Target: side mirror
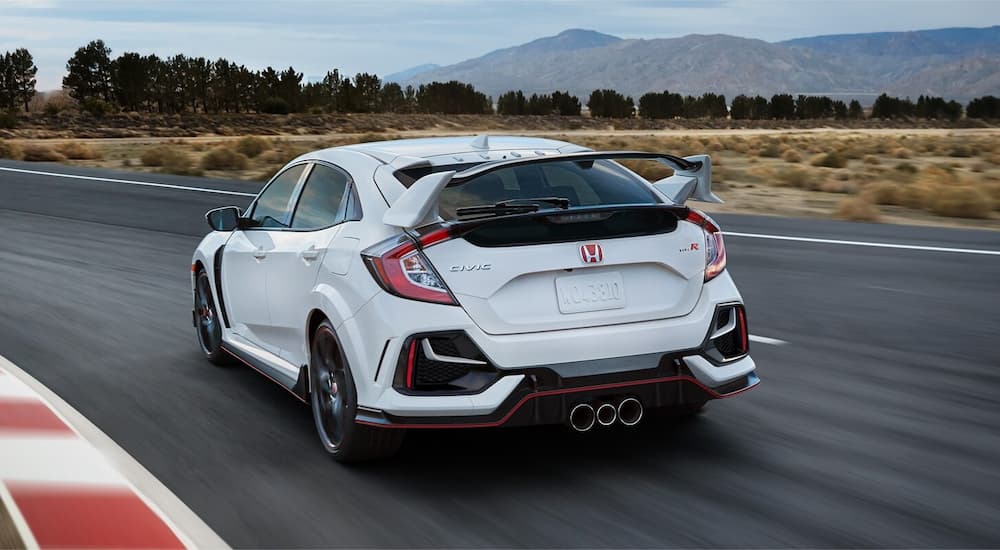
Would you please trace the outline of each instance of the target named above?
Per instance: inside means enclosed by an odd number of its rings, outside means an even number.
[[[241,211],[239,207],[233,206],[229,206],[211,210],[206,213],[206,219],[211,228],[215,231],[232,231],[240,227],[240,221]]]

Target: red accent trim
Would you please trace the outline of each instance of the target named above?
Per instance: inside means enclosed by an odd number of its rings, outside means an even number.
[[[85,488],[19,483],[7,483],[11,496],[40,548],[115,548],[180,549],[185,547],[167,524],[129,489]]]
[[[618,388],[678,381],[691,382],[713,398],[718,399],[734,396],[757,386],[759,382],[736,391],[721,395],[691,376],[681,375],[645,380],[631,381],[579,387],[548,390],[532,393],[525,396],[507,413],[497,421],[477,423],[435,424],[386,424],[361,420],[356,420],[356,423],[374,427],[404,429],[444,429],[497,427],[505,423],[526,403],[535,398],[557,395]]]
[[[72,429],[65,423],[43,402],[32,399],[22,399],[18,400],[0,400],[0,431],[37,432],[52,432],[60,434],[73,435]]]
[[[745,312],[743,308],[739,307],[737,309],[739,317],[741,336],[742,345],[741,350],[744,354],[748,352],[748,329],[745,316]]]
[[[409,390],[413,388],[414,374],[415,362],[416,340],[412,340],[410,344],[408,353],[406,379],[406,386]]]
[[[272,377],[265,372],[240,357],[233,352],[223,346],[222,349],[224,351],[247,366],[251,368],[288,392],[304,403],[308,403],[308,401],[290,389],[285,385]]]

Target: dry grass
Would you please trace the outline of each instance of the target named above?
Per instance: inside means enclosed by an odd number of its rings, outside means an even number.
[[[81,142],[66,142],[55,145],[55,150],[64,155],[67,159],[78,160],[94,160],[101,159],[103,155],[97,148]]]
[[[271,148],[271,142],[263,138],[255,136],[249,136],[241,138],[237,141],[234,147],[235,151],[249,158],[254,158]]]
[[[802,159],[800,154],[794,149],[788,149],[782,151],[781,157],[784,162],[791,163],[799,163]]]
[[[877,222],[882,217],[879,208],[869,201],[862,197],[851,197],[842,200],[838,204],[834,215],[838,218],[853,221]]]
[[[201,171],[197,169],[193,168],[193,163],[190,155],[186,152],[174,146],[160,145],[151,148],[143,152],[140,159],[143,166],[158,168],[160,172],[182,175],[200,175]]]
[[[986,192],[971,186],[956,186],[939,188],[936,196],[930,207],[930,211],[938,215],[954,217],[984,219],[990,217],[993,207],[992,200]]]
[[[15,160],[21,160],[23,157],[23,151],[20,145],[14,142],[0,138],[0,158]]]
[[[814,156],[810,159],[810,164],[813,166],[835,168],[843,168],[847,166],[848,158],[839,152],[824,153],[826,154],[821,153]]]
[[[247,156],[224,146],[218,146],[207,152],[202,158],[200,164],[201,168],[205,170],[245,170],[249,164]]]
[[[67,157],[55,150],[45,145],[31,144],[24,147],[22,151],[22,160],[38,162],[63,162],[67,160]]]

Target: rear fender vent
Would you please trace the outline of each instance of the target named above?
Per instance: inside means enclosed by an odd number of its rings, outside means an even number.
[[[749,335],[745,309],[742,304],[724,304],[717,307],[704,347],[706,355],[717,363],[728,362],[745,356],[749,350]]]

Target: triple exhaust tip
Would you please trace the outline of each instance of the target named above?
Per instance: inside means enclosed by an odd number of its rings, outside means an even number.
[[[617,406],[606,402],[599,405],[596,409],[590,403],[581,403],[574,406],[571,410],[569,416],[570,427],[579,432],[587,432],[596,425],[611,426],[616,420],[627,426],[633,426],[639,423],[643,416],[643,407],[640,401],[632,396],[622,400]]]

